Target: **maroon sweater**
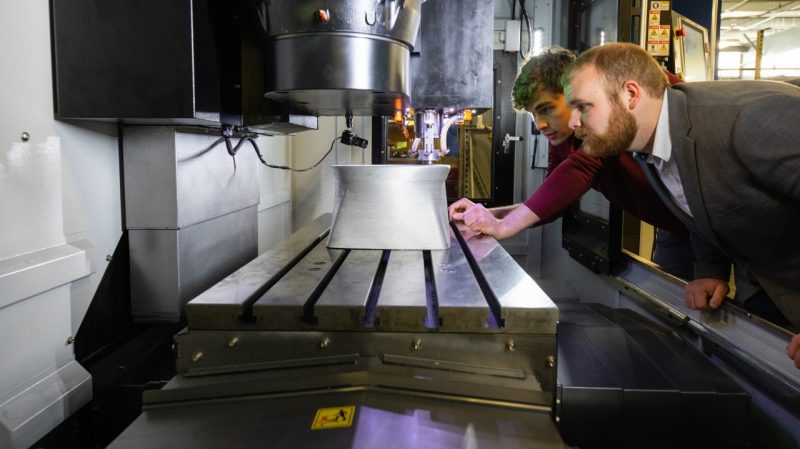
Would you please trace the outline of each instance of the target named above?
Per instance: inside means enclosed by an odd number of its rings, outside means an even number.
[[[560,216],[568,206],[576,201],[591,187],[600,192],[615,206],[659,228],[663,228],[684,235],[688,233],[683,223],[667,209],[651,186],[641,169],[628,152],[618,157],[602,158],[589,156],[580,150],[581,141],[572,136],[561,145],[550,145],[548,159],[548,174],[543,184],[523,203],[545,223],[552,221]]]

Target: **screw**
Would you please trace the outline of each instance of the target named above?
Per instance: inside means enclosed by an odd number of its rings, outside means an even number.
[[[73,344],[75,341],[75,340],[74,336],[69,336],[66,341],[66,344],[69,345]]]
[[[553,368],[555,365],[555,357],[551,355],[546,357],[546,364],[548,368]]]
[[[203,353],[200,351],[196,351],[192,356],[192,362],[196,363],[197,362],[201,360],[203,356]]]
[[[239,341],[239,337],[233,337],[228,341],[227,345],[229,348],[233,348],[237,345]]]
[[[510,352],[514,352],[515,350],[515,341],[512,339],[508,339],[510,340],[507,340],[505,345],[506,349]]]
[[[330,344],[330,339],[327,337],[326,337],[322,339],[319,344],[319,347],[323,349],[328,347]]]
[[[113,258],[112,255],[106,255],[105,259],[106,259],[107,263],[108,262],[112,261]]]
[[[421,339],[417,339],[419,338],[412,340],[412,344],[411,346],[412,350],[416,351],[420,350],[422,342]]]
[[[555,422],[558,423],[560,422],[560,417],[558,416],[555,417]]]
[[[30,138],[30,136],[28,132],[23,131],[21,135],[21,139],[23,142],[27,142]]]

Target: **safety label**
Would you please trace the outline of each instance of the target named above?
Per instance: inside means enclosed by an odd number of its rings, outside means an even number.
[[[322,408],[317,410],[314,420],[311,426],[311,430],[322,430],[324,429],[350,427],[352,425],[356,407],[353,404],[348,406]]]
[[[665,0],[663,1],[651,1],[650,4],[650,10],[657,10],[661,11],[665,10],[669,10],[669,1]]]

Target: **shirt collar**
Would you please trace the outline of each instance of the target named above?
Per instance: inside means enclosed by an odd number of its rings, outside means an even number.
[[[652,154],[646,159],[651,163],[655,164],[659,169],[664,163],[669,162],[671,155],[671,144],[669,118],[668,96],[666,90],[663,95],[663,99],[659,118],[656,127]]]

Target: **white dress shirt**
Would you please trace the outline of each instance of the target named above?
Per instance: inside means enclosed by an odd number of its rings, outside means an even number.
[[[663,96],[662,106],[656,128],[652,154],[647,155],[647,163],[654,165],[659,176],[675,202],[679,207],[691,217],[693,217],[688,205],[675,159],[671,158],[671,144],[669,119],[668,98],[666,91]]]

